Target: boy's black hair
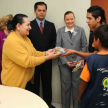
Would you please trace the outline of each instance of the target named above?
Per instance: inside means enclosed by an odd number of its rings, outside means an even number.
[[[103,7],[95,6],[91,6],[88,10],[87,8],[87,12],[92,14],[92,15],[96,20],[100,15],[101,19],[100,22],[102,25],[102,22],[106,23],[105,11],[101,8]]]
[[[46,7],[46,11],[47,9],[47,4],[46,4],[43,2],[36,2],[34,6],[34,10],[36,10],[38,5],[45,5]]]
[[[108,25],[104,25],[97,27],[94,31],[94,33],[93,33],[96,40],[97,40],[98,37],[101,43],[102,47],[107,48],[108,48]]]

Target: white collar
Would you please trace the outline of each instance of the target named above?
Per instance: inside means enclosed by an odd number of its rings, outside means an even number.
[[[72,33],[74,30],[74,28],[73,28],[70,30],[69,31],[67,27],[65,27],[65,32],[71,31],[70,32]]]

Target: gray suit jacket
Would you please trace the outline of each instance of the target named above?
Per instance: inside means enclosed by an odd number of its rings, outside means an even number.
[[[83,52],[86,52],[87,50],[87,40],[85,34],[84,29],[80,27],[75,25],[74,27],[74,31],[77,33],[73,33],[72,38],[71,40],[68,33],[69,32],[65,32],[65,27],[60,28],[57,33],[56,47],[57,46],[59,46],[67,49],[71,49]],[[71,55],[64,58],[62,57],[59,57],[58,64],[61,65],[65,65],[66,62],[70,61],[70,62],[74,61],[78,61],[84,58],[82,58],[82,57],[74,55]]]

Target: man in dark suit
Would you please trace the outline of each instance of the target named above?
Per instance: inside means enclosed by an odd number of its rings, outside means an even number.
[[[35,2],[34,8],[34,12],[36,16],[36,18],[32,21],[31,22],[31,26],[32,28],[29,34],[29,36],[28,36],[36,49],[36,50],[41,51],[45,51],[49,49],[51,49],[55,47],[56,37],[56,32],[54,24],[50,22],[45,20],[46,13],[47,9],[47,5],[43,2],[37,2],[36,4]],[[40,95],[40,75],[41,77],[42,83],[42,87],[43,97],[44,101],[48,104],[49,108],[55,108],[55,107],[51,105],[52,97],[52,88],[51,84],[52,78],[52,60],[48,60],[50,61],[47,61],[41,65],[40,66],[36,66],[35,71],[34,79],[34,83],[33,87],[31,91],[38,95]]]

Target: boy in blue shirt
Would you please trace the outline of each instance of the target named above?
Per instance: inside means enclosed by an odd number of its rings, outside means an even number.
[[[108,108],[108,25],[103,25],[101,26],[100,26],[94,30],[94,44],[95,48],[99,50],[100,51],[96,54],[93,54],[89,56],[85,59],[86,62],[80,77],[82,80],[79,87],[78,98],[81,102],[81,104],[80,108]]]

